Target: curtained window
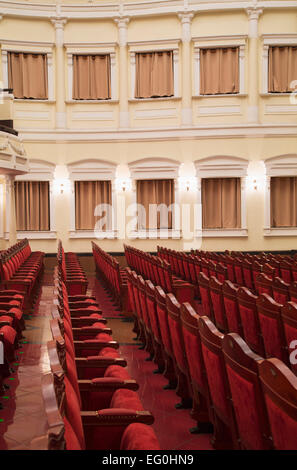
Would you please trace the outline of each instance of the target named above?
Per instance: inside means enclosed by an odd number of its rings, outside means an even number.
[[[173,51],[157,51],[159,52],[137,53],[136,56],[136,66],[135,89],[135,98],[141,98],[168,97],[174,95],[173,57]]]
[[[94,230],[96,222],[98,222],[99,215],[95,217],[94,212],[96,207],[101,204],[112,206],[112,198],[111,181],[75,181],[75,212],[76,230]],[[105,211],[105,207],[101,215],[104,216],[106,212],[108,223],[103,225],[102,230],[110,230],[111,220],[110,211]]]
[[[110,54],[106,55],[73,55],[73,99],[82,100],[102,100],[111,98],[110,58]]]
[[[50,231],[49,191],[49,181],[15,181],[15,194],[16,216],[16,228],[20,231]]]
[[[206,178],[202,180],[202,227],[205,229],[222,229],[241,228],[241,182],[240,178]]]
[[[268,91],[272,93],[279,93],[290,92],[295,87],[291,86],[291,82],[297,79],[297,46],[274,46],[269,48],[269,54],[268,59],[269,67]]]
[[[297,227],[297,177],[272,177],[270,182],[271,212],[271,227]]]
[[[48,99],[48,85],[47,62],[47,58],[46,54],[36,54],[28,53],[8,52],[8,78],[9,88],[13,89],[14,98],[33,99]]]
[[[209,48],[201,49],[200,58],[200,95],[227,94],[234,94],[239,93],[239,47],[225,47],[223,48]]]
[[[137,180],[137,204],[141,204],[144,208],[138,210],[138,229],[172,229],[172,210],[168,209],[174,202],[174,180],[170,179],[161,179],[157,180]],[[158,211],[157,208],[158,205],[162,205]]]

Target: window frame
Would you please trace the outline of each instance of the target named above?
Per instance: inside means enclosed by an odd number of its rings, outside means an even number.
[[[262,37],[263,44],[262,49],[262,96],[287,96],[291,95],[293,91],[291,92],[268,92],[269,74],[269,47],[278,46],[293,46],[297,47],[297,34],[278,34],[274,35],[268,34],[263,34]]]
[[[270,185],[271,177],[288,177],[297,175],[297,154],[287,154],[270,158],[263,160],[266,168],[266,183],[265,187],[264,210],[264,237],[275,236],[297,236],[297,227],[271,227],[271,196]]]
[[[69,238],[74,239],[115,239],[118,235],[116,216],[117,205],[116,204],[116,196],[115,179],[116,165],[112,163],[101,160],[93,159],[87,159],[71,163],[67,165],[70,182],[70,221]],[[76,230],[75,209],[75,181],[111,181],[113,215],[112,219],[111,230],[103,231],[95,234],[94,230]]]
[[[130,97],[129,101],[134,102],[140,102],[164,100],[171,100],[180,98],[179,77],[179,49],[180,39],[172,39],[168,40],[150,41],[132,42],[128,42],[128,46],[130,61]],[[165,52],[172,51],[173,55],[173,74],[174,92],[173,96],[167,97],[135,98],[136,65],[136,53]]]
[[[17,235],[17,239],[29,238],[30,239],[56,239],[57,237],[55,215],[55,202],[53,186],[55,166],[55,164],[41,160],[30,159],[29,162],[29,169],[28,173],[21,175],[15,177],[15,181],[45,181],[49,182],[49,230],[45,231],[16,231]],[[6,222],[8,225],[9,219],[9,211],[7,211],[6,216]]]
[[[144,159],[135,161],[128,164],[132,182],[132,204],[137,204],[137,180],[146,180],[169,179],[174,180],[174,202],[179,208],[179,190],[178,173],[180,165],[180,162],[165,158],[146,158]],[[173,211],[172,216],[172,229],[139,229],[137,217],[134,218],[134,223],[129,234],[128,232],[127,237],[131,239],[166,239],[170,238],[175,239],[180,239],[181,231],[180,216],[177,211]]]
[[[114,103],[118,102],[117,89],[116,62],[116,43],[84,43],[86,44],[65,43],[64,45],[66,49],[67,63],[67,95],[66,103],[70,104],[93,103]],[[111,98],[107,99],[91,100],[77,99],[73,99],[73,55],[110,55],[110,74],[111,94]]]
[[[195,37],[193,38],[194,50],[194,77],[193,81],[194,85],[194,93],[193,98],[200,98],[231,97],[246,96],[246,86],[245,82],[246,66],[246,49],[247,35],[236,35],[232,36],[215,36]],[[200,94],[200,49],[211,49],[224,48],[227,47],[239,47],[239,93],[215,94]]]
[[[27,41],[11,41],[5,40],[1,45],[2,71],[3,80],[4,84],[4,88],[8,88],[8,52],[22,53],[43,54],[47,56],[47,64],[48,86],[48,96],[46,99],[24,98],[13,98],[17,102],[31,102],[53,103],[55,102],[54,87],[54,80],[53,57],[53,43],[45,42],[39,43]]]
[[[195,231],[195,237],[247,237],[248,233],[246,217],[246,193],[247,171],[249,161],[243,158],[228,156],[213,156],[194,161],[196,172],[198,187],[198,194],[197,199],[198,207]],[[202,229],[202,179],[207,178],[227,178],[232,177],[240,178],[241,184],[241,228],[225,229]]]

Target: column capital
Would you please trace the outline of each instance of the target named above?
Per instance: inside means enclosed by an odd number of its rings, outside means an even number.
[[[180,19],[182,26],[182,41],[185,42],[190,42],[191,40],[191,23],[193,16],[194,18],[194,13],[192,12],[185,12],[181,13],[178,13],[178,18]]]
[[[118,27],[119,43],[120,46],[126,46],[127,42],[127,26],[130,20],[130,18],[126,17],[117,17],[119,18],[115,18],[114,20]]]
[[[54,17],[56,18],[51,18],[51,21],[57,31],[57,29],[61,29],[63,30],[66,23],[67,23],[67,19],[62,17]]]
[[[258,20],[263,11],[263,9],[254,6],[252,7],[248,7],[246,10],[248,16],[249,22],[249,37],[252,38],[257,38],[258,36]]]

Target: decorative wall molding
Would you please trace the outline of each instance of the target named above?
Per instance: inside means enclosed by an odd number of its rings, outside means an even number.
[[[135,119],[159,119],[176,118],[177,116],[177,109],[175,108],[161,108],[163,109],[158,108],[160,109],[135,110],[134,115]]]
[[[237,115],[242,114],[241,110],[241,106],[230,105],[218,106],[201,106],[197,107],[198,115],[204,115],[202,116],[209,115],[217,115],[215,116],[224,115]]]
[[[91,121],[95,120],[104,121],[113,121],[114,119],[114,112],[112,111],[99,111],[101,112],[95,111],[91,111],[85,112],[87,111],[81,111],[77,112],[73,111],[71,115],[73,120],[86,121]]]
[[[163,0],[159,1],[153,0],[148,1],[124,2],[121,6],[120,15],[130,17],[142,17],[158,15],[170,15],[184,12],[184,0]],[[60,4],[60,14],[70,20],[81,19],[113,19],[119,16],[119,6],[115,3],[98,4],[89,2],[82,4]],[[1,14],[5,16],[27,17],[49,19],[57,14],[56,4],[46,4],[23,2],[17,2],[3,1],[1,4]],[[193,13],[213,11],[242,11],[249,7],[253,6],[252,2],[240,0],[235,2],[231,1],[218,0],[215,2],[206,2],[203,0],[192,0],[189,6]],[[272,0],[268,1],[258,1],[257,6],[264,10],[267,8],[275,10],[286,8],[295,8],[296,4],[295,0]]]
[[[266,105],[264,109],[265,109],[265,114],[296,114],[297,112],[297,105]]]
[[[48,111],[35,111],[31,110],[29,111],[17,110],[19,111],[15,111],[15,119],[22,119],[28,121],[32,121],[30,120],[37,121],[46,121],[50,120],[50,112]]]
[[[128,164],[130,170],[131,176],[134,180],[141,179],[173,179],[177,178],[180,162],[175,160],[160,158],[146,158],[132,162]]]
[[[238,137],[243,138],[247,137],[251,138],[276,137],[285,137],[289,136],[296,137],[297,133],[297,125],[292,123],[282,124],[277,123],[257,124],[225,124],[200,125],[197,127],[190,126],[187,128],[173,127],[155,128],[139,128],[123,130],[115,128],[102,131],[95,129],[58,130],[31,128],[18,129],[24,142],[51,142],[55,141],[84,142],[90,141],[95,142],[118,142],[149,141],[177,141],[181,139],[186,140],[193,140],[217,138],[221,137],[226,138]]]

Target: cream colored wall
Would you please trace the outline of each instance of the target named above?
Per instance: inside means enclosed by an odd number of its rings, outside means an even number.
[[[249,18],[244,10],[230,12],[212,11],[194,15],[191,28],[192,38],[240,35],[246,35],[245,64],[245,96],[198,97],[192,99],[193,131],[231,125],[225,136],[215,138],[207,136],[207,131],[202,137],[190,139],[180,136],[170,139],[160,136],[154,141],[145,134],[145,130],[175,129],[178,133],[182,128],[182,67],[187,68],[192,78],[192,96],[194,92],[194,48],[191,44],[190,62],[184,62],[182,40],[182,26],[177,14],[132,18],[127,27],[127,96],[131,98],[131,82],[129,48],[132,43],[146,41],[179,40],[179,98],[166,100],[130,101],[128,107],[130,128],[124,131],[136,131],[135,136],[116,141],[120,119],[120,104],[118,100],[112,103],[66,103],[67,130],[63,130],[63,140],[59,140],[60,130],[56,132],[56,103],[18,101],[14,103],[15,127],[21,130],[27,155],[33,159],[45,159],[65,170],[65,165],[83,159],[96,158],[113,162],[125,168],[128,163],[144,158],[168,158],[181,162],[193,162],[198,159],[218,155],[231,155],[254,161],[261,161],[274,156],[292,153],[296,155],[297,137],[282,135],[278,137],[269,136],[248,137],[249,124],[248,120],[249,84],[248,64],[249,58]],[[217,250],[285,250],[297,248],[297,237],[264,237],[264,187],[256,189],[247,188],[247,216],[248,238],[204,238],[202,249]],[[115,43],[116,63],[116,94],[119,98],[119,54],[117,25],[111,18],[95,20],[68,20],[64,29],[64,43]],[[48,20],[16,18],[4,16],[1,25],[0,41],[8,40],[37,42],[42,41],[53,43],[53,62],[55,78],[55,26]],[[297,14],[286,8],[274,10],[265,10],[259,19],[258,62],[258,81],[260,92],[262,81],[262,34],[297,34]],[[66,250],[89,252],[91,247],[89,239],[69,239],[70,211],[70,193],[60,194],[54,194],[57,237],[62,239]],[[259,124],[297,125],[296,110],[268,112],[270,106],[290,107],[289,96],[262,96],[257,97],[259,109]],[[148,250],[155,250],[158,244],[178,249],[191,249],[191,244],[184,240],[133,240],[133,245]],[[52,252],[56,252],[56,240],[31,240],[32,248]],[[123,240],[103,240],[98,243],[105,249],[111,251],[123,251]],[[86,140],[85,132],[110,131],[109,141],[102,141],[93,134],[95,140]],[[196,202],[198,193],[180,193],[180,202]],[[65,91],[65,101],[68,99],[67,58],[65,49],[64,53]],[[232,136],[232,125],[242,125],[242,137]],[[38,130],[53,130],[52,134],[40,141]],[[132,201],[132,195],[129,191],[125,193],[126,204]],[[234,115],[225,111],[231,107],[240,108]],[[112,114],[108,119],[98,118],[104,111]],[[155,117],[145,118],[146,111],[155,111]],[[77,130],[82,132],[82,140],[77,139]],[[171,117],[165,117],[168,109]],[[71,0],[62,3],[77,3]],[[28,137],[28,129],[32,130]]]

